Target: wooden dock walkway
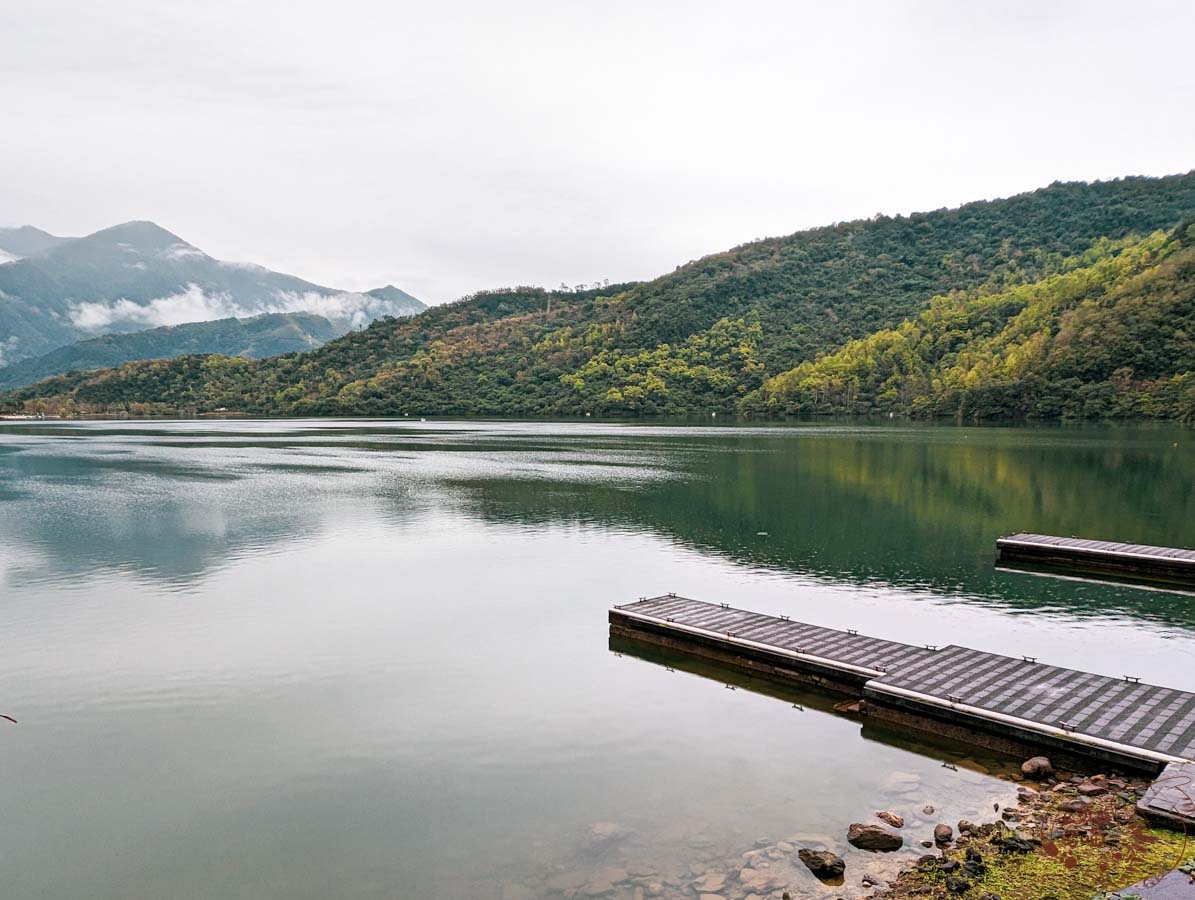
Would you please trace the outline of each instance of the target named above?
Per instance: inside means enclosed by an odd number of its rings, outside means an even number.
[[[1170,763],[1195,760],[1195,693],[1048,665],[1026,657],[1008,657],[959,646],[919,647],[671,595],[614,607],[610,612],[611,633],[692,653],[754,673],[821,684],[841,690],[860,692],[869,711],[886,718],[974,742],[1007,749],[1036,746],[1156,771]]]
[[[612,626],[635,621],[641,630],[708,638],[717,643],[748,651],[751,658],[769,661],[784,669],[796,663],[799,669],[837,675],[847,684],[864,682],[932,654],[932,650],[828,628],[796,622],[788,619],[670,595],[616,607],[611,616]]]
[[[998,562],[1023,563],[1084,571],[1105,572],[1149,579],[1195,583],[1195,550],[1092,540],[1027,533],[1018,533],[999,538],[996,543]]]

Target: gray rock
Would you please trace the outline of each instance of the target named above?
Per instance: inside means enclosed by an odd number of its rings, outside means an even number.
[[[1028,853],[1033,849],[1033,845],[1027,840],[1013,836],[1003,838],[999,845],[1001,850],[1005,852]]]
[[[850,844],[860,849],[884,852],[888,852],[900,849],[903,844],[903,838],[880,826],[860,823],[854,823],[849,826],[847,839]]]
[[[803,848],[798,851],[798,857],[814,875],[820,879],[827,880],[839,878],[843,876],[845,869],[845,863],[843,859],[829,851]]]

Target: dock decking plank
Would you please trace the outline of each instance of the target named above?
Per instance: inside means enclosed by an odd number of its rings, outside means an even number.
[[[866,692],[882,695],[889,687],[976,710],[1003,716],[1153,754],[1182,755],[1188,746],[1195,746],[1195,693],[1040,664],[952,645],[940,650],[934,666],[893,672],[867,682]],[[1005,683],[1005,690],[995,694],[990,674],[1005,672],[997,681]],[[1170,731],[1162,731],[1163,723],[1174,723]]]
[[[1152,561],[1160,565],[1195,568],[1195,550],[1120,542],[1113,542],[1028,533],[1017,533],[997,539],[997,547],[1002,553],[1006,552],[1031,554],[1036,551],[1046,554],[1060,551],[1065,555],[1077,560],[1088,559],[1122,560],[1147,567]]]
[[[650,617],[666,624],[677,624],[715,634],[729,643],[748,641],[789,652],[824,658],[836,662],[874,670],[876,665],[890,667],[894,660],[911,663],[935,652],[927,649],[763,614],[734,609],[720,605],[667,595],[616,607],[621,613]]]

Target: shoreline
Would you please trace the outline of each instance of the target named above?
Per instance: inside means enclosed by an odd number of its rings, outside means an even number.
[[[981,825],[960,821],[956,838],[940,849],[940,855],[924,855],[912,869],[903,870],[893,882],[870,896],[898,900],[915,897],[925,900],[963,896],[989,900],[1086,900],[1096,896],[1123,897],[1149,897],[1149,883],[1190,866],[1195,853],[1195,837],[1149,824],[1138,812],[1137,803],[1149,785],[1142,779],[1100,774],[1061,774],[1038,781],[1025,778],[1019,783],[1016,807],[1004,807],[999,818]],[[1187,879],[1195,896],[1194,876]]]
[[[1136,804],[1149,784],[1142,777],[1062,772],[1032,778],[1012,761],[991,765],[963,758],[957,768],[994,781],[987,814],[953,822],[925,800],[929,796],[917,775],[890,772],[883,802],[891,805],[848,825],[844,818],[835,833],[798,832],[778,837],[761,837],[748,846],[714,848],[696,840],[688,859],[645,856],[633,830],[615,822],[596,822],[585,832],[578,857],[570,864],[562,859],[514,879],[491,882],[477,894],[511,900],[603,898],[613,900],[997,900],[1177,900],[1187,893],[1152,894],[1152,885],[1164,878],[1195,896],[1195,836],[1153,827],[1138,814]]]

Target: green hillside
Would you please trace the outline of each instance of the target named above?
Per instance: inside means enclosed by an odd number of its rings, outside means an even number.
[[[0,390],[23,386],[54,375],[116,367],[131,361],[168,358],[188,354],[214,354],[260,358],[315,348],[343,333],[324,317],[308,313],[278,313],[246,318],[229,318],[164,327],[126,334],[110,334],[74,343],[40,356],[22,360],[0,369]]]
[[[104,373],[55,379],[6,396],[9,406],[72,404],[91,411],[230,409],[259,414],[630,414],[805,410],[782,399],[771,377],[919,315],[935,296],[995,297],[1093,263],[1092,254],[1108,256],[1123,242],[1173,227],[1195,212],[1195,173],[1164,178],[1132,178],[1096,183],[1060,183],[1013,198],[967,204],[957,209],[843,223],[750,244],[693,262],[651,282],[576,293],[525,288],[483,293],[405,320],[384,319],[311,352],[261,361],[191,357],[164,363],[137,363]]]
[[[816,412],[954,415],[966,418],[1022,417],[1071,418],[1148,416],[1195,420],[1195,224],[1186,224],[1170,235],[1160,233],[1124,247],[1105,241],[1084,256],[1074,268],[1035,283],[991,294],[934,297],[926,311],[895,328],[878,332],[767,380],[745,405],[750,410],[789,413]]]

